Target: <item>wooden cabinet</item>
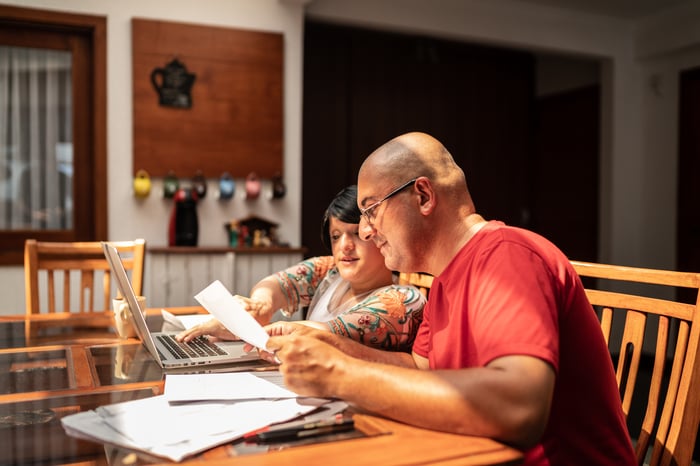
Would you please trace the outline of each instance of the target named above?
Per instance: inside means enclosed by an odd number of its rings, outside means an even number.
[[[193,296],[215,280],[219,280],[234,294],[248,295],[253,285],[266,276],[301,261],[305,252],[305,248],[264,248],[180,247],[149,247],[147,253],[145,291],[148,307],[162,307],[198,305]]]

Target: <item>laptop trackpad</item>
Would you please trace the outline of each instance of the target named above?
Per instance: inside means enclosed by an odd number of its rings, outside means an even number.
[[[245,342],[241,341],[215,341],[214,344],[232,356],[250,360],[259,359],[257,350],[254,350],[248,353],[244,351]]]

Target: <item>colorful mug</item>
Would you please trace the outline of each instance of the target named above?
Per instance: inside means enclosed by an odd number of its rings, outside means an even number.
[[[163,196],[170,199],[174,197],[179,188],[179,182],[173,171],[171,169],[166,176],[163,181]]]
[[[235,189],[235,183],[231,176],[228,172],[224,172],[221,176],[219,180],[219,199],[225,200],[229,200],[234,197]]]
[[[258,176],[255,172],[252,172],[247,176],[245,184],[246,194],[246,199],[252,200],[258,198],[260,194],[261,188],[261,182]]]
[[[146,170],[139,169],[136,174],[133,181],[133,185],[134,195],[138,198],[145,198],[149,196],[151,189],[151,182],[149,174]]]
[[[206,196],[207,188],[207,183],[202,171],[198,169],[196,173],[192,180],[192,186],[197,195],[197,199],[202,199]]]

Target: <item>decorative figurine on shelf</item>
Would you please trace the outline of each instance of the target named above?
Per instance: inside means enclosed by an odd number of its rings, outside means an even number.
[[[262,244],[262,233],[264,233],[260,230],[255,230],[253,236],[252,246],[255,247],[260,247]]]
[[[196,208],[197,196],[196,192],[190,188],[180,188],[176,193],[174,197],[174,203],[169,226],[169,246],[196,246],[198,241],[198,220]]]
[[[248,227],[244,225],[243,224],[240,228],[239,246],[244,247],[248,247],[250,246],[252,242],[251,235],[250,235]]]
[[[225,229],[229,232],[229,246],[235,248],[239,246],[240,232],[240,228],[238,223],[236,220],[232,220],[232,221],[224,225]]]
[[[268,236],[269,246],[271,246],[280,245],[280,243],[278,233],[278,227],[276,226],[271,226],[269,230]]]

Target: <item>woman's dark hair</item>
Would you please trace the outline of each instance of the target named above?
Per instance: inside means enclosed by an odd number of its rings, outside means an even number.
[[[335,218],[343,222],[353,224],[359,224],[361,215],[357,203],[357,185],[352,185],[345,188],[338,193],[331,202],[325,212],[323,218],[321,234],[321,238],[325,246],[330,250],[331,246],[330,235],[329,230],[331,217]]]

